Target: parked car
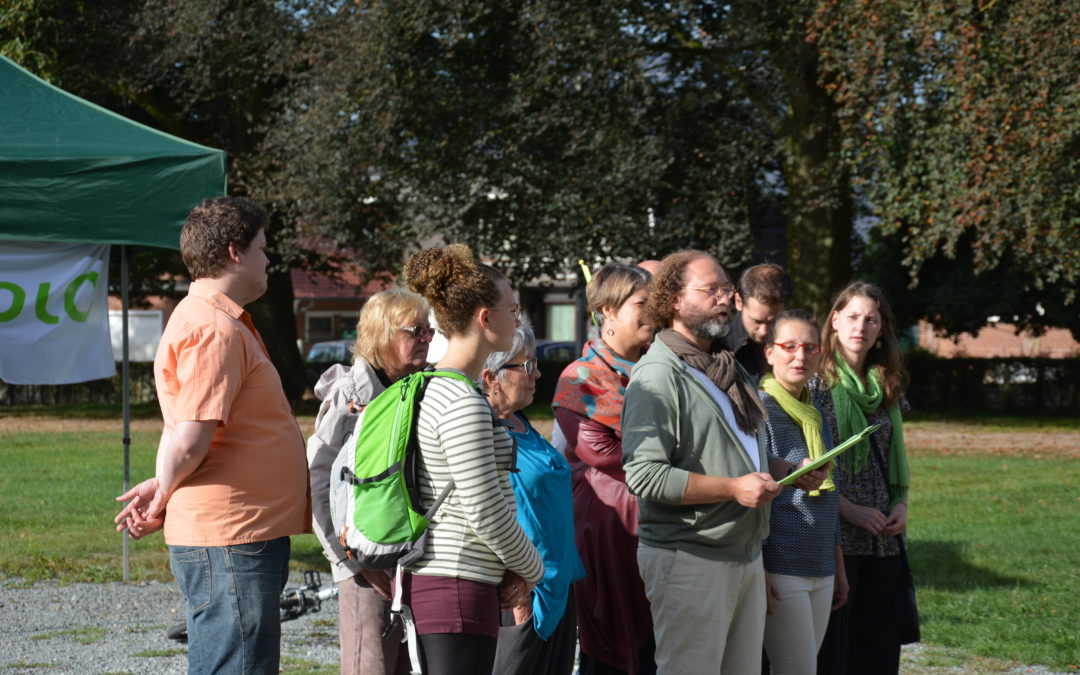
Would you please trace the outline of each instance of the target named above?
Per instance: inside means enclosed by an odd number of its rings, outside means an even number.
[[[536,356],[541,373],[541,377],[537,384],[535,396],[536,401],[550,402],[553,398],[558,380],[565,367],[580,357],[581,352],[576,343],[571,341],[537,340]]]
[[[338,363],[351,364],[352,360],[352,352],[353,340],[332,340],[313,344],[307,355],[306,360],[309,363],[323,363],[329,365],[333,363]]]
[[[572,362],[580,356],[580,351],[574,341],[568,341],[537,340],[536,356],[539,361],[563,361],[564,365]]]
[[[313,344],[305,358],[305,370],[308,383],[314,385],[325,370],[335,363],[340,363],[346,365],[351,365],[353,360],[352,351],[354,340],[332,340]]]

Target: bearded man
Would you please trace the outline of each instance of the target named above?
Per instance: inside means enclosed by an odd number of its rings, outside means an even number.
[[[762,408],[754,386],[719,340],[731,330],[734,288],[718,260],[703,251],[685,250],[668,255],[658,266],[644,312],[648,322],[662,329],[645,356],[636,364],[626,393],[622,416],[624,464],[627,486],[639,499],[639,563],[654,621],[658,673],[760,673],[766,605],[765,576],[760,555],[761,543],[768,533],[769,504],[782,488],[769,473]]]

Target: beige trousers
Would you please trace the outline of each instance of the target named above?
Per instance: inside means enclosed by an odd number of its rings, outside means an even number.
[[[676,675],[718,673],[725,675],[760,675],[766,603],[763,565],[760,556],[749,564],[709,560],[682,551],[654,548],[639,543],[638,562],[653,615],[658,675]]]
[[[778,599],[773,598],[773,614],[766,617],[765,630],[765,645],[773,675],[814,675],[817,671],[817,654],[823,640],[830,616],[834,583],[834,577],[806,577],[772,574],[770,579]]]
[[[382,634],[388,622],[386,611],[390,602],[385,600],[363,580],[362,576],[358,575],[339,583],[339,632],[341,653],[340,668],[341,675],[406,675],[411,671],[407,646],[401,642],[403,634],[399,623],[384,640]]]

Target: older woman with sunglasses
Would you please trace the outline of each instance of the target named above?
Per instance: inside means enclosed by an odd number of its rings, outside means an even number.
[[[840,541],[838,514],[839,494],[823,469],[803,477],[796,485],[805,489],[784,489],[771,503],[770,532],[761,549],[769,590],[764,642],[773,674],[815,674],[818,654],[829,620],[830,611],[845,603],[847,591]],[[813,405],[807,384],[816,373],[821,357],[820,330],[810,314],[802,310],[788,310],[779,314],[768,327],[764,352],[771,371],[762,378],[760,396],[765,409],[770,472],[779,480],[798,466],[824,454],[831,440],[818,409]]]
[[[313,435],[309,438],[307,448],[310,473],[314,530],[331,565],[334,580],[339,586],[339,630],[342,673],[371,675],[409,673],[410,665],[407,650],[399,648],[402,640],[400,626],[387,634],[390,579],[382,570],[363,569],[345,555],[332,524],[329,508],[329,476],[332,464],[347,435],[352,431],[360,411],[374,398],[396,380],[418,371],[426,365],[428,349],[433,333],[428,320],[428,308],[423,298],[402,288],[392,288],[373,295],[362,309],[357,327],[357,338],[353,348],[354,362],[350,368],[336,363],[323,374],[313,390],[321,402]]]
[[[571,585],[585,573],[576,548],[574,538],[570,466],[566,460],[529,422],[521,410],[532,403],[540,374],[535,356],[536,339],[530,326],[517,327],[510,350],[492,353],[487,359],[482,375],[485,393],[496,416],[506,424],[517,446],[517,472],[509,476],[516,499],[518,523],[542,555],[545,576],[536,584],[533,595],[504,614],[499,634],[494,672],[503,675],[568,675],[573,671],[577,628]]]

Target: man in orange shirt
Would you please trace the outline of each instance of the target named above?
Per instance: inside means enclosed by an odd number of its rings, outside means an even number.
[[[221,197],[204,200],[191,211],[180,233],[181,253],[194,281],[168,322],[155,358],[155,379],[165,426],[158,450],[155,476],[117,499],[131,501],[115,520],[134,539],[163,528],[172,570],[186,602],[189,643],[189,673],[278,673],[280,657],[279,596],[287,580],[291,535],[306,532],[311,521],[308,477],[303,437],[285,397],[279,377],[244,305],[257,299],[267,290],[266,213],[247,199]]]

